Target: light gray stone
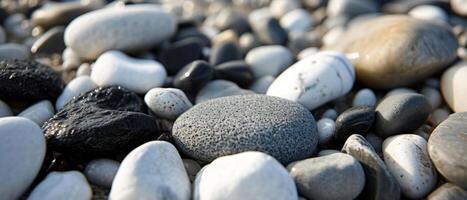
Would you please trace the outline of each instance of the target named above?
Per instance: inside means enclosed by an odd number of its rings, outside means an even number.
[[[296,9],[289,12],[280,19],[280,24],[284,29],[290,33],[291,32],[305,32],[310,30],[314,24],[315,23],[309,12],[304,9]]]
[[[65,199],[72,200],[90,200],[92,196],[92,192],[91,188],[83,174],[77,171],[69,171],[65,172],[52,172],[47,175],[45,179],[36,186],[29,196],[27,200],[61,200]]]
[[[367,88],[366,88],[359,90],[354,97],[353,102],[353,106],[366,106],[375,107],[376,105],[377,100],[376,96],[372,90]]]
[[[85,166],[84,173],[86,177],[89,181],[91,183],[102,187],[110,189],[115,176],[119,168],[120,164],[119,162],[109,159],[96,159],[91,161]]]
[[[230,81],[224,80],[213,80],[205,85],[203,88],[201,88],[196,97],[196,104],[197,104],[210,100],[217,98],[229,96],[242,95],[247,95],[254,94],[254,92],[247,90],[242,89],[236,84]]]
[[[79,76],[70,81],[66,86],[60,95],[57,99],[55,106],[56,109],[59,110],[67,103],[75,97],[80,95],[81,94],[91,90],[97,88],[97,86],[89,76]]]
[[[144,98],[146,104],[154,114],[162,118],[167,118],[165,119],[173,120],[192,107],[192,103],[188,99],[183,91],[179,89],[173,88],[153,88],[147,92]]]
[[[259,77],[267,76],[269,75],[274,77],[278,75],[293,63],[293,55],[288,49],[283,46],[277,45],[267,45],[265,46],[256,47],[248,52],[245,58],[246,63],[250,65],[254,75],[258,78]]]
[[[52,117],[55,113],[55,111],[52,104],[49,100],[43,100],[41,101],[36,103],[27,108],[17,115],[31,120],[40,126],[46,121]]]
[[[334,120],[327,118],[322,118],[317,122],[317,126],[319,138],[319,144],[325,144],[329,142],[331,140],[336,127]]]
[[[258,79],[257,79],[251,84],[249,89],[255,92],[255,93],[262,94],[266,94],[267,90],[274,80],[276,78],[272,76],[265,76]]]

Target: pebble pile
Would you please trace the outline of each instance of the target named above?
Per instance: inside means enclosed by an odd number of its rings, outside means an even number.
[[[388,200],[411,199],[444,200],[467,200],[467,48],[467,1],[463,0],[113,0],[38,0],[32,1],[0,0],[0,200],[30,199],[35,200],[131,200],[146,199],[163,200],[348,200],[355,199]]]

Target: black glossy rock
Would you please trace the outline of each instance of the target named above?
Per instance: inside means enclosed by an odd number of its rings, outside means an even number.
[[[64,41],[64,31],[65,31],[64,27],[54,27],[46,32],[36,40],[31,48],[31,53],[36,54],[60,54],[64,51],[66,47]]]
[[[202,87],[213,78],[214,74],[214,68],[210,64],[205,61],[197,60],[187,65],[182,69],[178,72],[173,81],[173,86],[182,90],[187,93],[194,94]]]
[[[287,33],[280,25],[277,19],[276,19],[272,17],[267,17],[269,18],[262,19],[252,22],[250,20],[250,24],[254,32],[258,37],[260,41],[266,44],[278,44],[282,45],[286,43],[287,39],[288,38]]]
[[[85,13],[96,9],[101,7],[92,3],[82,3],[78,1],[74,2],[50,3],[44,4],[42,7],[34,11],[32,15],[31,20],[33,22],[37,25],[42,27],[46,29],[59,25],[65,25],[72,21],[75,18]]]
[[[398,94],[389,96],[385,98],[377,105],[376,110],[375,122],[374,127],[375,133],[384,138],[391,136],[391,135],[409,133],[417,129],[425,122],[431,111],[431,106],[428,101],[424,96],[419,94],[410,93],[408,94]]]
[[[400,199],[400,188],[398,183],[386,166],[384,162],[378,155],[370,144],[363,136],[358,134],[354,134],[349,137],[343,146],[342,151],[352,156],[359,161],[363,168],[365,173],[365,186],[361,194],[359,199],[385,200],[389,200]]]
[[[242,55],[239,48],[233,43],[229,42],[225,42],[217,45],[213,47],[210,58],[210,63],[214,66],[230,61],[238,60],[242,59]]]
[[[467,112],[463,112],[461,113],[456,113],[452,114],[440,124],[436,128],[432,133],[428,141],[428,152],[431,159],[436,168],[446,179],[464,189],[467,190],[467,116]]]
[[[144,113],[145,108],[141,99],[134,93],[120,86],[110,86],[112,87],[99,88],[83,94],[75,98],[67,104],[42,126],[48,146],[51,150],[83,157],[110,157],[120,153],[126,153],[140,145],[148,141],[157,139],[160,133],[156,118]]]
[[[372,127],[375,117],[375,112],[373,108],[368,106],[356,106],[348,109],[341,113],[336,120],[336,125],[333,137],[340,141],[345,141],[350,135],[355,134],[365,134]]]
[[[174,43],[162,50],[159,56],[160,60],[166,69],[169,75],[173,75],[177,73],[181,69],[188,64],[194,61],[202,58],[203,56],[202,49],[203,51],[203,45],[202,41],[201,41],[196,38],[186,38],[188,39],[181,40]]]
[[[214,22],[216,27],[223,31],[224,30],[231,29],[235,31],[238,35],[240,35],[246,32],[250,29],[248,22],[245,16],[244,16],[239,12],[229,8],[226,8],[219,12],[219,13],[216,17],[215,22]]]
[[[205,46],[210,46],[211,44],[211,42],[209,38],[203,33],[196,28],[194,27],[188,27],[177,31],[176,35],[174,37],[173,41],[178,41],[190,38],[194,38],[201,42],[202,45]]]
[[[248,87],[254,80],[254,76],[250,66],[242,60],[237,60],[239,61],[232,61],[226,62],[216,66],[215,69],[215,77],[219,79],[223,79],[228,80],[234,82],[240,86],[244,88]]]
[[[427,198],[427,200],[463,200],[467,199],[467,191],[458,186],[451,183],[445,183],[432,192]]]
[[[63,88],[64,83],[57,73],[56,73],[49,67],[34,61],[18,60],[4,60],[0,62],[0,99],[13,100],[23,100],[36,102],[39,100],[47,99],[54,102],[61,93]]]

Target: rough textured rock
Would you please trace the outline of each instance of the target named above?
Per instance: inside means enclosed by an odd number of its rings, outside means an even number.
[[[159,128],[156,119],[144,113],[144,105],[141,99],[134,93],[122,87],[112,86],[113,87],[98,88],[83,94],[68,103],[51,119],[44,123],[43,128],[47,141],[49,147],[55,151],[73,154],[88,157],[109,156],[126,152],[147,141],[158,138],[159,132]]]
[[[451,114],[447,119],[437,126],[437,127],[432,133],[428,142],[428,152],[437,170],[447,179],[451,182],[467,190],[467,159],[465,156],[467,152],[467,112],[460,113]]]
[[[34,101],[46,99],[53,101],[61,94],[64,83],[61,78],[49,67],[33,61],[9,60],[4,60],[0,62],[0,92],[1,90],[0,97],[2,99],[21,100]]]
[[[211,161],[218,157],[248,151],[259,151],[267,153],[283,163],[289,163],[293,161],[306,158],[312,155],[318,143],[318,136],[316,128],[316,123],[312,115],[303,107],[296,103],[279,98],[261,95],[243,95],[220,98],[198,104],[180,116],[174,123],[173,132],[175,143],[184,153],[196,159],[204,161]]]

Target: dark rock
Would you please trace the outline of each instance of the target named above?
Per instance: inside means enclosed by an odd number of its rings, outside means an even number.
[[[182,69],[178,72],[173,81],[173,86],[182,90],[187,93],[194,94],[202,87],[213,78],[214,74],[214,68],[210,64],[206,62],[201,60],[197,60],[187,65]]]
[[[216,66],[215,69],[215,76],[216,78],[228,80],[234,82],[240,86],[244,88],[248,87],[254,80],[254,76],[250,66],[242,60],[237,60],[239,61],[232,61],[226,62]]]
[[[49,148],[55,151],[83,157],[105,157],[114,156],[119,153],[126,153],[147,141],[154,140],[159,136],[159,128],[156,119],[148,115],[143,113],[145,109],[143,102],[136,94],[126,89],[119,86],[110,86],[112,87],[99,88],[83,94],[75,98],[64,106],[56,115],[43,124],[43,128]]]
[[[340,141],[345,141],[350,135],[355,134],[365,134],[372,127],[375,117],[375,112],[373,108],[368,106],[355,106],[346,110],[337,117],[336,122],[336,126],[334,134],[334,138]]]
[[[431,106],[428,101],[423,95],[410,93],[408,94],[399,94],[388,96],[381,101],[376,108],[376,114],[374,127],[376,134],[384,138],[396,134],[408,133],[417,129],[425,122],[431,110]]]
[[[254,32],[258,37],[260,41],[266,44],[278,44],[282,45],[286,43],[287,39],[287,33],[280,25],[277,19],[276,19],[272,17],[266,17],[268,18],[258,20],[253,22],[251,20],[255,20],[251,18],[250,23],[250,24]]]
[[[188,27],[190,28],[185,28],[178,31],[173,40],[176,41],[178,41],[190,38],[194,38],[201,42],[202,45],[205,46],[210,46],[211,44],[211,42],[209,38],[203,33],[196,28],[194,27]]]
[[[239,49],[236,44],[229,42],[225,42],[217,45],[213,47],[211,54],[210,60],[209,60],[212,65],[215,66],[228,61],[238,60],[242,59],[242,55]]]
[[[467,112],[463,112],[461,113],[456,113],[452,114],[440,124],[436,128],[432,133],[428,141],[428,153],[437,170],[449,181],[461,187],[465,190],[467,190],[467,156],[466,158],[467,150]]]
[[[160,55],[160,60],[166,69],[169,75],[174,75],[182,68],[188,64],[203,57],[203,42],[196,38],[186,38],[188,39],[181,40],[174,43],[169,46],[161,51]]]
[[[59,95],[61,94],[64,84],[61,78],[49,67],[34,61],[18,60],[4,60],[0,62],[0,99],[13,100],[24,100],[33,102],[37,102],[39,100],[47,99],[54,102]]]
[[[215,26],[221,30],[225,30],[230,29],[234,30],[238,35],[240,35],[246,32],[250,29],[248,22],[245,16],[244,16],[239,12],[232,9],[227,8],[220,11],[215,20]]]
[[[365,174],[365,185],[364,189],[360,195],[361,199],[386,200],[400,199],[400,188],[398,183],[391,173],[387,168],[384,162],[378,155],[370,144],[363,136],[358,134],[354,134],[349,137],[345,143],[343,147],[342,151],[352,156],[360,162],[363,167]]]
[[[365,138],[371,145],[378,154],[382,152],[382,146],[383,140],[382,138],[378,136],[373,133],[369,133],[364,136]]]
[[[248,151],[257,151],[264,152],[274,157],[279,161],[285,164],[312,156],[317,146],[318,139],[316,123],[311,113],[305,108],[297,103],[276,97],[261,95],[239,95],[214,99],[198,104],[180,116],[175,122],[173,128],[173,135],[176,146],[184,153],[200,161],[211,161],[218,157]]]
[[[34,54],[60,54],[64,51],[66,47],[64,41],[64,31],[65,31],[64,27],[54,27],[46,32],[36,40],[31,48],[31,52]]]
[[[451,183],[445,183],[432,192],[427,198],[427,200],[463,200],[467,199],[467,191],[458,186],[455,185]]]
[[[78,1],[73,2],[55,3],[44,4],[41,8],[33,12],[31,19],[33,23],[46,29],[59,25],[66,25],[70,22],[75,18],[85,13],[99,8],[99,6],[97,6],[92,3],[82,3]]]

